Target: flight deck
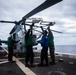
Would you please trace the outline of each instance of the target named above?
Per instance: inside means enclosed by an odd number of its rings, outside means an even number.
[[[36,52],[37,57],[36,55],[34,59],[34,64],[37,66],[33,67],[25,67],[25,58],[21,57],[23,58],[17,57],[13,57],[13,60],[17,61],[13,63],[12,62],[8,62],[8,59],[6,53],[7,55],[6,51],[2,50],[0,50],[0,75],[76,75],[76,56],[71,55],[57,54],[56,55],[56,62],[55,60],[56,64],[54,65],[49,65],[48,67],[44,66],[42,67],[38,67],[37,64],[40,63],[40,58],[39,54],[41,53],[38,53],[38,56]],[[50,62],[50,58],[48,55],[49,60]]]

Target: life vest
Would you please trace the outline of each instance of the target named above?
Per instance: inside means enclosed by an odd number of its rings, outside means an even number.
[[[10,36],[8,39],[8,47],[13,47],[14,45],[14,41]]]
[[[25,46],[33,45],[32,36],[28,36],[30,37],[26,40],[25,38]]]

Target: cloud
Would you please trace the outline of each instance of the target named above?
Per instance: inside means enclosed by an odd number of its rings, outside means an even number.
[[[44,10],[33,16],[32,17],[44,18],[42,19],[46,21],[56,22],[56,24],[52,27],[50,28],[52,29],[60,31],[61,31],[65,34],[61,34],[53,32],[55,37],[55,43],[57,44],[62,44],[60,43],[65,44],[67,44],[64,42],[66,38],[67,36],[68,38],[68,40],[67,40],[69,43],[67,43],[68,44],[71,43],[69,44],[76,44],[74,41],[76,41],[75,37],[76,35],[75,36],[76,30],[76,9],[75,11],[76,4],[76,0],[71,0],[73,1],[69,0],[62,0],[64,1],[60,2],[57,4]],[[22,19],[22,17],[35,8],[45,1],[46,0],[26,0],[28,1],[24,0],[6,0],[8,1],[4,0],[0,0],[0,20],[4,20],[9,21],[7,20],[12,21],[18,21]],[[0,38],[5,39],[9,36],[9,32],[10,32],[14,25],[15,24],[6,24],[0,23]],[[71,41],[70,43],[69,41],[70,39]],[[59,43],[58,42],[59,40]]]
[[[64,9],[63,7],[64,11],[64,17],[66,17],[72,19],[76,19],[75,17],[76,15],[76,9],[75,11],[76,4],[76,0],[70,1],[72,0],[64,0]]]

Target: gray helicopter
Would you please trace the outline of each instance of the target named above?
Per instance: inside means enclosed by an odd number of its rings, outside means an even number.
[[[43,21],[43,19],[41,18],[29,18],[32,16],[43,10],[56,4],[62,1],[63,0],[47,0],[45,1],[40,5],[24,16],[22,18],[20,21],[8,21],[0,20],[1,23],[11,23],[15,24],[15,25],[12,30],[11,30],[9,34],[10,34],[11,37],[14,33],[16,34],[15,39],[16,40],[20,40],[20,42],[19,42],[15,45],[15,49],[19,51],[20,52],[25,52],[24,41],[24,37],[26,34],[24,33],[26,33],[28,28],[30,28],[32,33],[32,36],[34,41],[34,45],[37,45],[37,41],[36,43],[37,38],[41,35],[42,32],[39,30],[36,29],[41,27],[39,26],[43,26],[44,29],[44,26],[48,27],[49,25],[52,26],[56,23],[55,22]],[[3,40],[0,40],[0,43],[6,43],[7,45],[7,41]],[[51,31],[57,32],[58,33],[62,33],[62,32],[54,30],[51,29]],[[34,32],[38,32],[41,34],[39,36]]]

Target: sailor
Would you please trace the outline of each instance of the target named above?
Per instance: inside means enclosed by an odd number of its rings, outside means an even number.
[[[40,63],[37,65],[42,67],[45,66],[49,66],[48,63],[48,42],[47,31],[45,29],[43,32],[43,35],[40,41],[37,42],[40,43],[42,47],[41,54],[40,59],[41,57],[41,63]],[[44,65],[44,59],[46,63]]]
[[[11,36],[8,37],[8,61],[11,62],[16,62],[14,61],[13,60],[13,58],[12,60],[13,56],[13,52],[14,44],[19,42],[19,40],[17,41],[15,41],[15,34],[13,34],[13,37]]]
[[[12,61],[13,49],[12,38],[12,36],[11,36],[9,37],[8,38],[8,61]]]
[[[50,25],[47,29],[48,29],[48,39],[49,49],[51,60],[50,65],[54,65],[55,63],[55,51],[54,42],[54,38],[53,34],[50,29]]]
[[[26,57],[25,62],[25,66],[27,67],[32,66],[30,67],[34,67],[33,61],[34,63],[34,58],[33,47],[32,49],[33,45],[33,41],[31,31],[29,28],[25,36],[25,42],[26,54],[25,59]],[[29,63],[30,61],[30,65]]]

